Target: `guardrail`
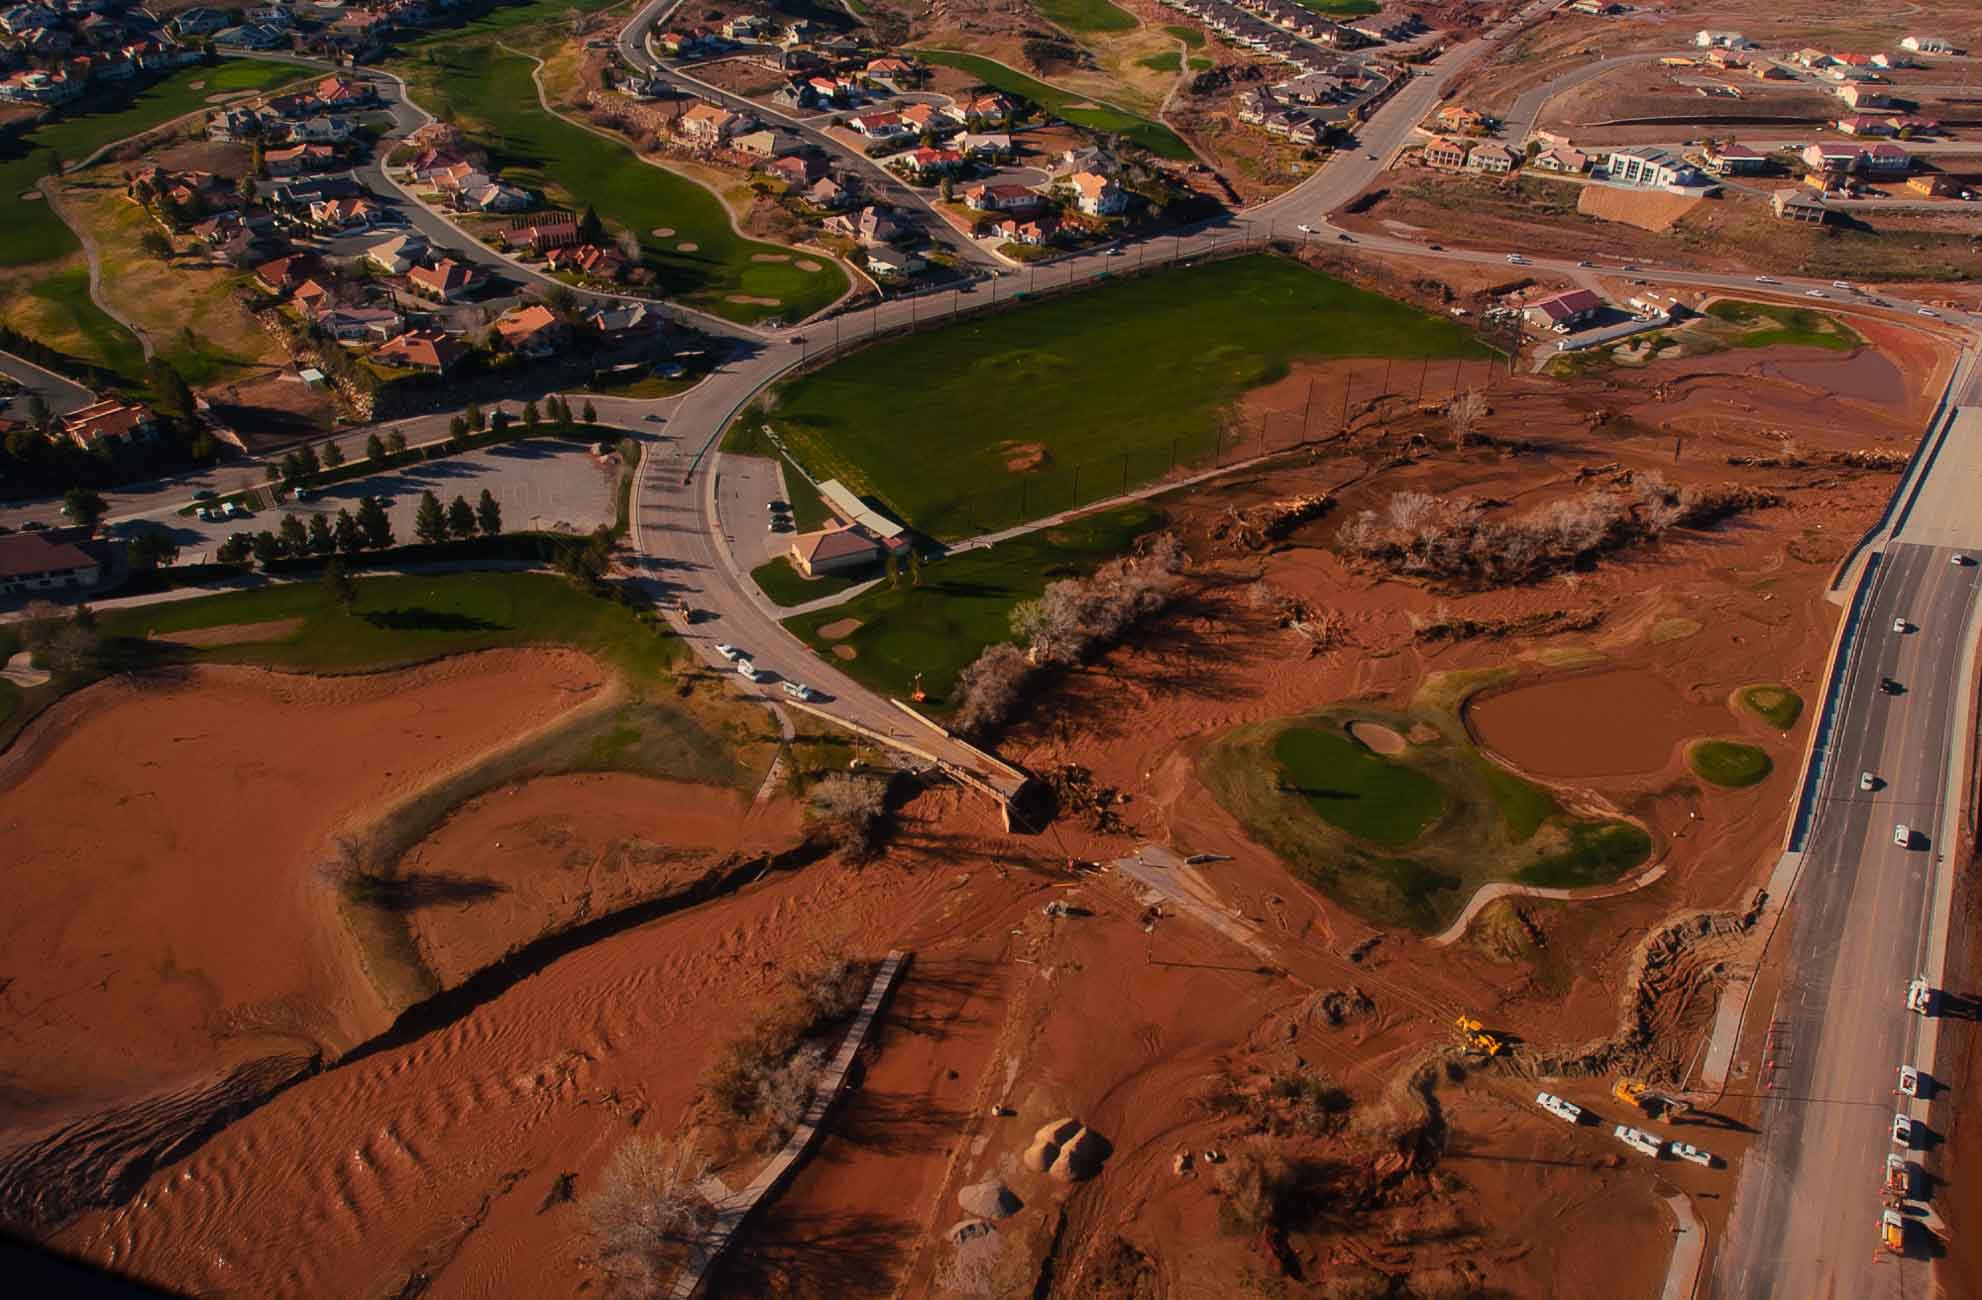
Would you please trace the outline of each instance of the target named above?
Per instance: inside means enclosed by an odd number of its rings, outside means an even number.
[[[1839,591],[1860,554],[1882,533],[1899,527],[1924,481],[1932,454],[1937,453],[1959,409],[1954,404],[1954,394],[1969,356],[1965,352],[1958,355],[1942,394],[1927,424],[1923,437],[1909,457],[1899,484],[1879,516],[1842,560],[1829,588],[1832,593]]]
[[[1837,645],[1823,689],[1821,711],[1813,729],[1809,756],[1793,816],[1786,851],[1802,852],[1814,814],[1817,794],[1825,774],[1831,737],[1845,700],[1844,682],[1851,669],[1856,642],[1862,627],[1862,615],[1881,574],[1882,552],[1873,552],[1868,558],[1851,601],[1846,610]]]

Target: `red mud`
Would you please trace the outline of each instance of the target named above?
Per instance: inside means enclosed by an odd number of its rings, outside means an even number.
[[[1724,706],[1686,697],[1663,677],[1646,669],[1571,674],[1476,696],[1467,704],[1466,719],[1481,743],[1522,769],[1539,776],[1578,779],[1635,775],[1658,771],[1671,761],[1674,749],[1686,740],[1729,729],[1733,720]]]

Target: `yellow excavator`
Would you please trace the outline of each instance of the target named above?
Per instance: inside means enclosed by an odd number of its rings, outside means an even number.
[[[1462,1014],[1456,1019],[1455,1024],[1460,1033],[1463,1044],[1468,1051],[1477,1052],[1490,1058],[1499,1056],[1505,1049],[1505,1044],[1499,1036],[1485,1030],[1480,1020]]]
[[[1618,1100],[1637,1107],[1654,1119],[1663,1114],[1667,1119],[1675,1119],[1689,1112],[1692,1108],[1690,1103],[1679,1097],[1653,1088],[1644,1082],[1628,1078],[1621,1078],[1613,1085],[1612,1096]]]

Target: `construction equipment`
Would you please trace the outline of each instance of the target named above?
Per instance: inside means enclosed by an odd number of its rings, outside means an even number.
[[[1479,1053],[1490,1058],[1499,1056],[1505,1049],[1505,1044],[1499,1036],[1486,1031],[1481,1020],[1461,1014],[1454,1023],[1459,1031],[1466,1050]]]
[[[1904,1157],[1897,1153],[1889,1153],[1886,1162],[1886,1177],[1884,1189],[1888,1194],[1901,1198],[1907,1197],[1911,1187],[1910,1169]]]
[[[1650,1118],[1658,1118],[1662,1115],[1669,1119],[1675,1119],[1690,1112],[1691,1103],[1678,1096],[1658,1090],[1643,1082],[1628,1078],[1620,1078],[1613,1086],[1612,1095],[1616,1099],[1639,1108]]]
[[[1914,1013],[1925,1016],[1931,1013],[1933,990],[1924,975],[1915,978],[1909,983],[1906,999],[1907,1008]]]
[[[1880,1229],[1881,1242],[1890,1253],[1899,1254],[1904,1253],[1905,1239],[1905,1219],[1898,1211],[1889,1209],[1882,1214]]]
[[[922,683],[923,673],[917,672],[914,678],[911,694],[911,699],[919,704],[927,699]]]

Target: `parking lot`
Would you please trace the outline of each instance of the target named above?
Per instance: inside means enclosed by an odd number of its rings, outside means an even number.
[[[278,529],[282,513],[335,515],[341,508],[356,512],[360,496],[373,495],[385,498],[397,543],[415,542],[415,517],[422,492],[432,490],[445,506],[459,495],[474,505],[485,488],[501,506],[504,531],[535,529],[584,532],[612,520],[616,465],[597,462],[587,445],[553,438],[533,438],[389,471],[316,490],[310,500],[213,523],[181,515],[152,521],[166,526],[180,545],[182,563],[207,561],[231,533]]]
[[[781,459],[729,456],[723,460],[717,484],[718,517],[723,521],[740,568],[749,571],[788,551],[794,532],[769,530],[771,500],[785,500]]]

